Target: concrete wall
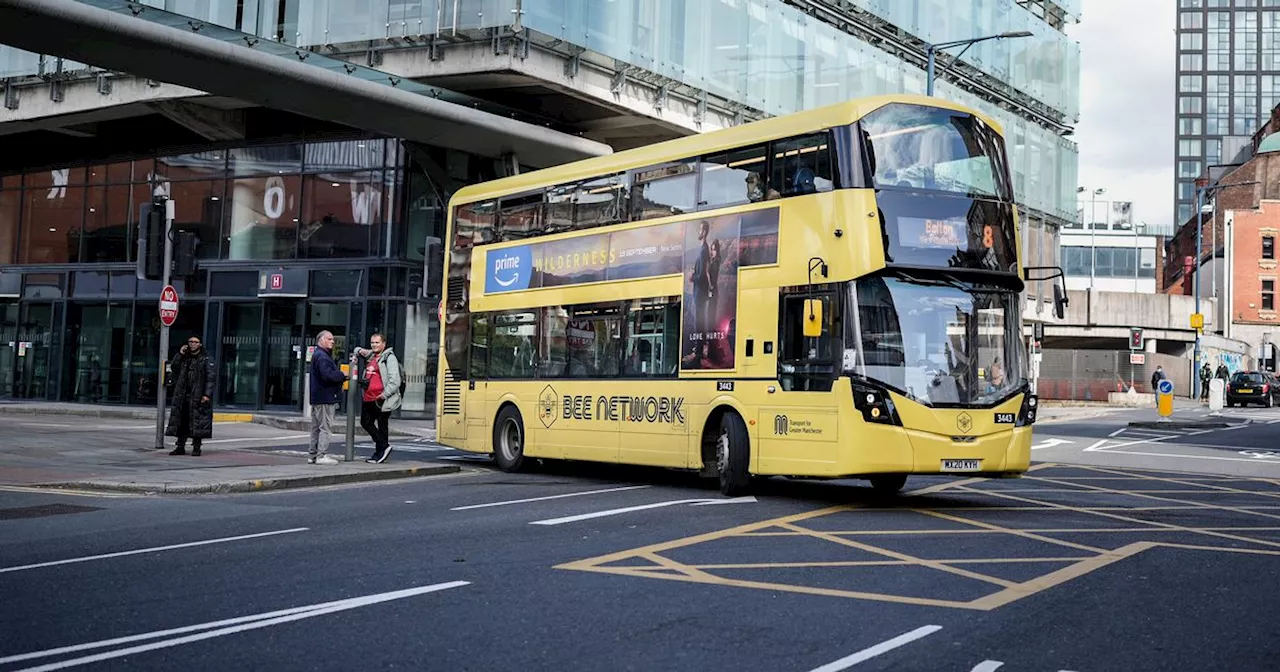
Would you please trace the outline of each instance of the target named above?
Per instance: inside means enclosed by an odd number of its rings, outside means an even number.
[[[1063,326],[1102,326],[1184,330],[1190,330],[1190,317],[1195,307],[1194,297],[1164,294],[1137,294],[1130,292],[1068,291],[1070,301]],[[1201,299],[1201,309],[1206,315],[1206,321],[1212,323],[1211,316],[1215,302],[1211,299]]]

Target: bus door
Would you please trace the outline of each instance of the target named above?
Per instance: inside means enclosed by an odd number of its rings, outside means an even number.
[[[764,473],[785,473],[790,469],[797,473],[811,473],[816,465],[834,465],[839,455],[833,444],[839,440],[838,404],[831,399],[840,360],[839,299],[833,291],[805,291],[780,296],[781,310],[779,328],[778,377],[780,391],[769,399],[770,405],[760,408],[760,471]]]

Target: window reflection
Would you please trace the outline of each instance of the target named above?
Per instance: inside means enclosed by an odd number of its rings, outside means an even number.
[[[79,261],[79,241],[82,231],[85,206],[85,187],[42,186],[37,189],[29,189],[24,192],[25,205],[22,220],[21,248],[18,263],[66,263]]]
[[[18,237],[19,221],[21,206],[21,192],[16,190],[0,191],[0,264],[8,264],[13,262],[16,243]]]
[[[301,256],[307,258],[353,257],[369,255],[371,227],[382,219],[383,189],[380,171],[363,171],[354,173],[309,175],[304,178],[303,218],[298,230],[298,242]]]
[[[181,155],[157,158],[155,170],[156,179],[160,181],[170,181],[194,179],[222,177],[226,174],[227,154],[226,150],[215,150]]]
[[[171,194],[176,204],[174,227],[175,231],[187,231],[196,233],[200,242],[197,252],[198,258],[205,259],[217,258],[223,210],[223,180],[213,181],[183,182],[170,184]]]
[[[245,176],[278,175],[301,172],[303,149],[301,145],[285,145],[263,146],[238,148],[230,150],[230,162],[228,166],[231,175],[237,177]]]
[[[271,177],[232,180],[230,184],[230,208],[229,223],[225,242],[226,258],[235,260],[248,259],[289,259],[295,256],[301,185],[301,178],[294,176],[275,176]]]
[[[124,262],[131,258],[130,244],[132,240],[130,223],[131,203],[130,187],[126,184],[107,187],[98,186],[89,188],[84,224],[83,247],[81,259],[86,262]]]

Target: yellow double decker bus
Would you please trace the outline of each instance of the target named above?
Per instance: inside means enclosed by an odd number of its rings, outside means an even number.
[[[995,122],[970,109],[936,98],[892,96],[862,99],[466,187],[452,197],[445,253],[442,354],[437,409],[438,442],[467,452],[491,453],[502,470],[517,471],[534,459],[582,460],[689,469],[717,479],[724,494],[744,493],[754,477],[863,478],[879,491],[899,491],[910,474],[1018,475],[1028,468],[1036,401],[1028,385],[1020,301],[1027,270],[1020,265],[1017,215],[1002,132]],[[1051,266],[1042,280],[1062,276]]]

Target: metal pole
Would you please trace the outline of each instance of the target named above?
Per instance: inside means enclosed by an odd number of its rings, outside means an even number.
[[[155,442],[155,449],[164,449],[164,427],[166,398],[165,387],[167,375],[166,367],[168,362],[170,329],[162,321],[160,331],[160,346],[158,358],[157,412]],[[165,209],[165,220],[164,249],[162,273],[163,277],[163,287],[167,287],[171,281],[171,269],[173,253],[172,227],[175,216],[175,202],[167,198],[164,203]]]
[[[933,97],[934,93],[935,54],[934,44],[927,45],[927,67],[926,71],[927,89],[927,96]]]
[[[1201,314],[1200,297],[1201,279],[1200,274],[1202,258],[1202,234],[1203,204],[1205,187],[1198,187],[1197,194],[1196,266],[1194,272],[1195,314]],[[1200,387],[1199,372],[1201,365],[1201,334],[1203,327],[1197,329],[1194,347],[1192,384],[1193,390],[1192,399],[1199,399],[1201,395]]]
[[[1091,191],[1091,204],[1089,216],[1089,224],[1091,235],[1091,252],[1090,291],[1094,290],[1095,283],[1096,255],[1096,228],[1095,224],[1096,210],[1096,190]]]
[[[355,434],[355,419],[357,411],[357,392],[358,388],[357,379],[358,359],[353,355],[350,364],[348,378],[348,387],[346,419],[346,461],[350,462],[354,460]]]

